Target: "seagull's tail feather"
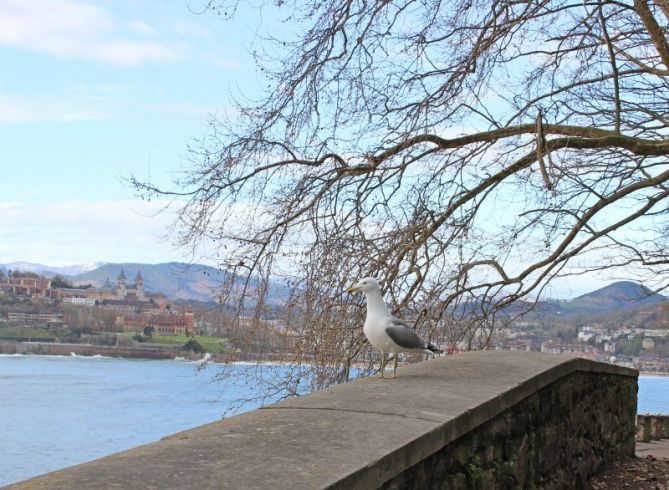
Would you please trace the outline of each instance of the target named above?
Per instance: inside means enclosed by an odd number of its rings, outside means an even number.
[[[444,351],[438,348],[433,344],[429,342],[425,348],[427,350],[428,350],[433,354],[440,354]]]

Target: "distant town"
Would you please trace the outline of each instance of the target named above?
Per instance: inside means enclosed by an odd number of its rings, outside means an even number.
[[[161,293],[145,291],[141,271],[137,272],[133,283],[129,283],[122,269],[113,285],[109,278],[103,287],[74,287],[59,276],[53,279],[28,272],[17,272],[7,275],[0,272],[0,295],[32,300],[29,305],[19,303],[17,308],[5,308],[6,321],[13,325],[41,325],[57,328],[77,323],[76,318],[69,312],[63,309],[61,305],[73,305],[94,307],[111,314],[93,315],[92,322],[88,325],[90,329],[130,332],[141,332],[145,330],[168,335],[193,335],[195,331],[193,312],[185,307],[178,308]]]
[[[234,322],[217,308],[195,301],[179,305],[162,293],[145,289],[141,268],[134,269],[130,281],[122,266],[98,287],[88,284],[75,286],[61,275],[50,277],[32,272],[0,270],[0,341],[21,341],[61,343],[86,341],[111,342],[109,334],[116,334],[114,342],[118,348],[119,337],[127,348],[144,348],[138,356],[146,355],[148,345],[164,344],[172,349],[161,353],[151,350],[152,355],[166,357],[180,355],[174,348],[184,345],[196,355],[205,353],[220,354],[240,349],[233,345],[231,330],[251,326],[251,319],[236,316]],[[571,301],[546,302],[497,331],[490,339],[486,349],[553,353],[587,358],[635,368],[645,373],[669,374],[669,302],[664,296],[648,294],[642,286],[628,282],[620,282]],[[280,312],[275,319],[265,319],[266,334],[261,345],[244,345],[242,349],[289,354],[298,334],[282,324]],[[453,354],[466,349],[461,345],[441,346]],[[637,303],[629,298],[640,299]]]
[[[609,327],[596,323],[586,324],[576,328],[576,337],[567,341],[558,336],[542,335],[528,332],[529,322],[519,321],[493,337],[488,349],[495,350],[538,352],[574,356],[635,368],[645,373],[669,374],[669,328],[648,328],[631,325],[616,327]]]
[[[51,277],[36,272],[4,269],[0,268],[0,354],[99,355],[117,357],[158,358],[162,359],[179,357],[198,358],[206,354],[223,358],[254,359],[263,348],[273,352],[287,349],[284,338],[293,338],[281,332],[277,321],[265,320],[261,323],[273,333],[253,342],[246,342],[241,347],[232,334],[254,322],[250,318],[225,313],[225,308],[194,300],[173,301],[162,292],[147,290],[141,268],[135,268],[130,275],[123,267],[119,267],[113,277],[98,281],[99,286],[79,282],[76,286],[66,277],[57,274]],[[161,283],[171,287],[170,280],[161,276]]]

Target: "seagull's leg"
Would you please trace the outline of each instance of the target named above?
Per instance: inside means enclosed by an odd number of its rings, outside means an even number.
[[[397,376],[396,373],[398,362],[398,354],[396,353],[394,357],[394,363],[393,374],[393,378],[395,378]]]
[[[381,361],[380,373],[379,376],[384,379],[385,375],[384,376],[386,360],[385,354],[382,350],[381,352],[382,356]]]

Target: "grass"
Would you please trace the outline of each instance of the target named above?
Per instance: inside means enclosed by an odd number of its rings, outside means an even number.
[[[68,332],[34,328],[30,327],[0,327],[0,337],[32,338],[33,339],[48,339],[59,338],[67,335]]]
[[[35,340],[61,338],[71,334],[67,331],[59,331],[28,327],[12,327],[0,326],[0,337],[13,338],[30,338]],[[228,345],[225,339],[201,336],[191,337],[198,342],[206,351],[212,354],[218,354],[228,351]],[[172,335],[154,334],[143,343],[148,344],[156,344],[165,345],[182,346],[188,342],[192,338],[184,335]],[[130,337],[134,337],[135,333],[124,333]]]

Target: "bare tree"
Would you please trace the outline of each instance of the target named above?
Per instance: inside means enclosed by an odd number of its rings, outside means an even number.
[[[285,1],[274,4],[290,28],[259,37],[253,52],[268,83],[266,93],[255,102],[239,101],[231,119],[213,121],[210,134],[191,148],[192,166],[169,190],[135,179],[134,184],[146,195],[172,195],[181,205],[177,228],[181,245],[196,247],[204,240],[221,244],[213,255],[238,278],[261,278],[253,291],[257,317],[262,318],[269,278],[286,278],[294,289],[295,314],[287,322],[297,341],[297,360],[345,367],[366,353],[361,336],[343,327],[361,325],[362,309],[341,292],[357,278],[370,275],[382,278],[392,307],[410,312],[422,333],[440,342],[478,347],[487,343],[495,323],[512,304],[526,308],[555,278],[597,271],[656,280],[655,287],[666,288],[668,264],[669,94],[668,0],[579,1],[363,0]],[[233,17],[237,2],[210,2],[208,9]],[[343,368],[324,382],[341,379]]]

